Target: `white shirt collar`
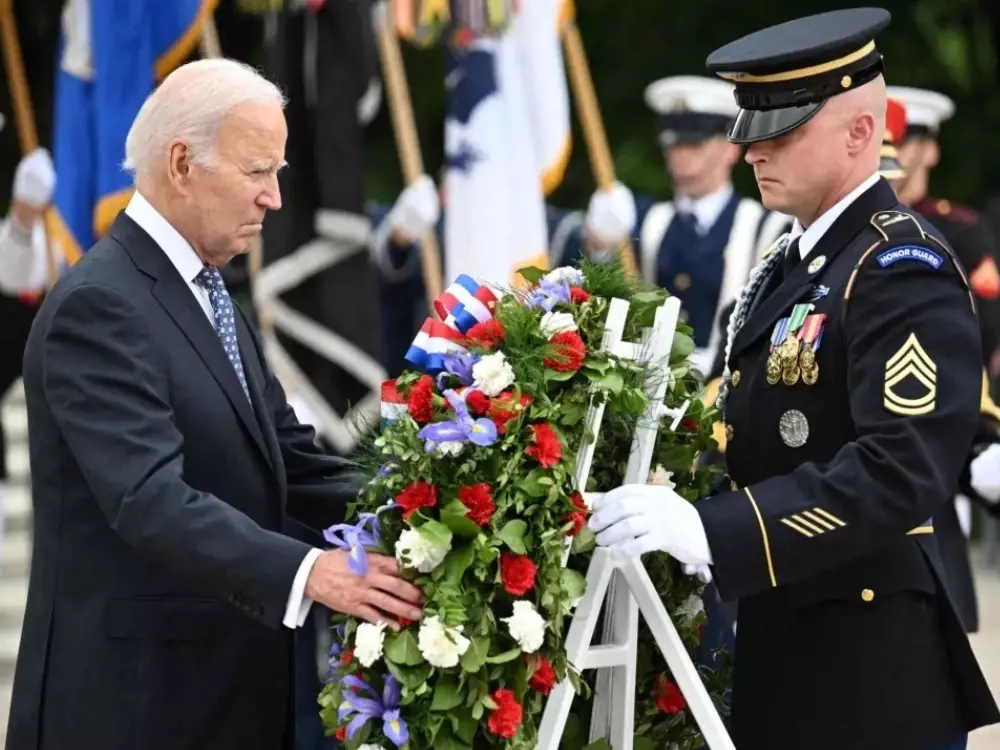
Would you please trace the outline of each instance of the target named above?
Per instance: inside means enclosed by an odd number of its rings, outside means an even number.
[[[164,252],[186,282],[192,283],[205,265],[189,243],[149,202],[139,191],[135,190],[124,212],[150,235],[150,236]]]
[[[685,196],[678,195],[674,201],[677,212],[690,212],[695,218],[699,233],[703,234],[708,232],[714,225],[730,200],[733,194],[733,186],[729,182],[716,191],[700,198],[695,199]]]
[[[840,216],[856,199],[879,181],[880,175],[876,172],[864,181],[823,214],[806,229],[804,229],[798,219],[795,219],[791,232],[792,239],[800,236],[798,248],[801,259],[805,259],[818,242]]]

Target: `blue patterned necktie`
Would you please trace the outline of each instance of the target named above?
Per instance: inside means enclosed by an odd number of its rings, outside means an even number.
[[[244,392],[249,400],[250,397],[238,345],[232,301],[219,271],[216,267],[205,266],[196,277],[194,282],[209,292],[215,328],[226,355],[233,367]]]

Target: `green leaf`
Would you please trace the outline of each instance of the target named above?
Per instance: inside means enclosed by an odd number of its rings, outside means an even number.
[[[389,670],[396,678],[404,688],[411,691],[415,691],[425,684],[430,677],[433,671],[433,667],[425,663],[415,667],[408,667],[396,664],[391,661],[385,660]]]
[[[547,382],[562,382],[570,380],[577,374],[576,371],[562,371],[546,368],[544,371],[544,380]]]
[[[415,666],[425,662],[419,650],[416,638],[411,630],[404,630],[397,633],[390,633],[386,636],[384,653],[387,660],[405,666]]]
[[[429,541],[438,546],[450,546],[452,538],[452,531],[445,525],[437,521],[429,520],[417,527],[417,531]]]
[[[583,748],[583,750],[613,750],[611,745],[609,741],[605,738],[601,738]]]
[[[656,750],[656,744],[650,737],[642,735],[638,735],[634,737],[633,750]]]
[[[462,692],[460,683],[457,677],[449,676],[444,676],[437,683],[434,690],[430,711],[447,711],[460,705],[462,701]]]
[[[470,509],[457,499],[453,499],[442,508],[440,512],[441,521],[450,531],[459,536],[473,539],[480,531],[480,526],[466,517]]]
[[[501,664],[509,662],[517,658],[517,657],[521,652],[521,648],[516,647],[500,654],[487,657],[486,662],[490,664]]]
[[[586,590],[586,580],[584,576],[577,571],[567,568],[562,568],[560,578],[560,586],[565,595],[570,601],[574,601],[583,595]]]
[[[527,526],[526,522],[520,519],[512,519],[498,532],[497,537],[502,541],[514,552],[523,555],[528,553],[523,541],[523,537],[527,530]]]
[[[545,495],[547,491],[547,486],[552,484],[552,479],[547,475],[547,470],[541,467],[536,467],[529,472],[518,484],[519,488],[521,489],[531,497],[541,497]]]
[[[471,750],[471,744],[463,742],[457,738],[448,726],[443,726],[437,737],[435,738],[434,745],[435,750]]]
[[[689,336],[680,332],[676,332],[673,339],[670,357],[671,362],[684,359],[694,352],[695,346],[693,339]]]
[[[464,671],[474,673],[479,671],[485,663],[489,652],[490,644],[489,638],[478,636],[472,638],[469,647],[462,656],[460,662],[461,666]]]
[[[518,272],[524,279],[533,284],[536,284],[549,272],[537,267],[531,266],[519,269]]]
[[[473,743],[479,724],[468,712],[462,712],[457,715],[453,712],[450,716],[453,733],[462,741],[471,744]]]
[[[459,585],[464,574],[472,565],[475,557],[475,545],[470,543],[452,549],[448,554],[442,564],[443,572],[442,578],[446,582],[455,586]]]
[[[620,393],[624,386],[624,379],[621,373],[616,370],[612,370],[602,376],[598,382],[602,388],[614,394]]]
[[[610,366],[610,362],[605,359],[599,359],[592,357],[587,357],[583,364],[584,369],[595,371],[598,374],[602,374],[607,371]]]

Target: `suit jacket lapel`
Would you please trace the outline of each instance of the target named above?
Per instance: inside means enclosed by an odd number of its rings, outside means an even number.
[[[847,246],[869,223],[870,218],[879,211],[893,208],[898,202],[891,188],[884,179],[880,180],[856,199],[837,219],[809,253],[775,289],[754,308],[735,338],[732,346],[731,357],[736,356],[770,330],[775,322],[810,289],[816,276],[822,273],[837,254]]]
[[[272,460],[250,402],[243,391],[235,371],[224,351],[215,329],[189,288],[167,256],[144,230],[122,211],[109,232],[120,242],[140,269],[155,280],[152,290],[153,295],[186,337],[219,385],[239,417],[241,422],[270,464]]]

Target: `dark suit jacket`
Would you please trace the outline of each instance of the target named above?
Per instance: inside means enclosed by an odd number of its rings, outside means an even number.
[[[310,547],[281,533],[288,513],[316,529],[342,519],[345,500],[356,486],[343,461],[323,454],[314,442],[314,430],[298,423],[242,312],[236,314],[238,339],[252,401],[250,405],[206,315],[172,263],[145,231],[123,213],[106,236],[60,280],[40,308],[26,347],[24,375],[29,422],[35,531],[33,561],[6,746],[13,749],[174,750],[271,750],[291,746],[292,631],[281,624],[295,574]]]

